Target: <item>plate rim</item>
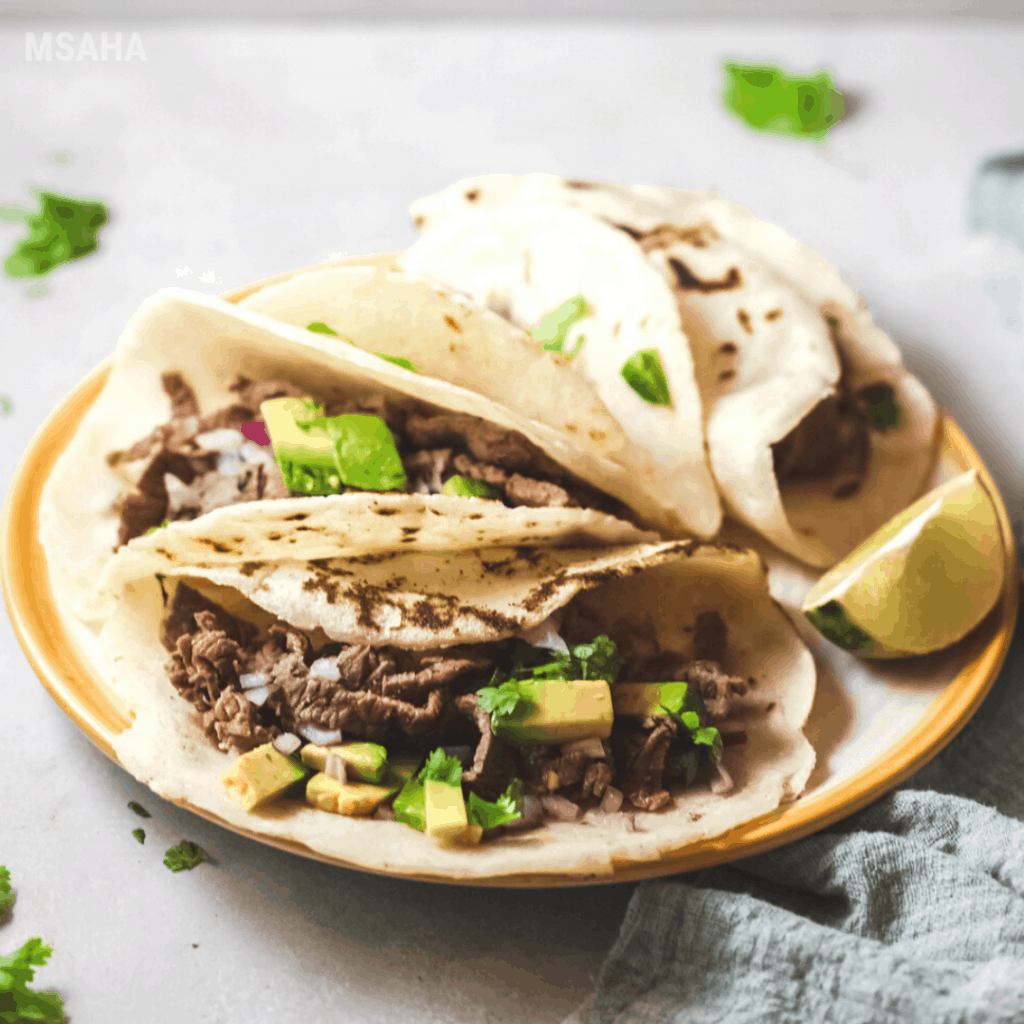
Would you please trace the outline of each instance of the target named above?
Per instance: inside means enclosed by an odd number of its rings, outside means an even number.
[[[384,876],[437,883],[506,888],[569,887],[641,881],[701,869],[758,854],[796,840],[842,820],[890,791],[937,755],[956,736],[980,706],[995,681],[1012,642],[1019,606],[1019,569],[1013,533],[1003,498],[983,461],[952,416],[941,409],[941,446],[977,470],[994,501],[1005,551],[1004,592],[989,617],[992,634],[906,735],[861,769],[818,799],[797,799],[711,839],[690,844],[653,861],[614,862],[611,873],[574,875],[524,873],[462,878],[374,869],[315,851],[295,841],[270,837],[227,821],[184,800],[168,800],[222,827],[261,843],[325,863]],[[94,676],[83,651],[67,634],[47,635],[41,621],[59,616],[38,534],[38,507],[42,489],[55,462],[104,384],[114,359],[111,355],[74,386],[36,431],[20,459],[11,482],[0,523],[0,576],[9,618],[20,645],[38,679],[64,713],[114,764],[119,764],[112,746],[111,720],[126,720],[107,704],[106,723],[98,701],[84,701],[74,687],[78,677]]]

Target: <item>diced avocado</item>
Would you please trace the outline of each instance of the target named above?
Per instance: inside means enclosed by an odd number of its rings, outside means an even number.
[[[468,824],[467,811],[460,786],[452,786],[436,781],[425,781],[424,788],[426,827],[426,835],[442,840],[451,840],[465,831]]]
[[[380,783],[385,776],[387,765],[387,750],[379,744],[363,742],[344,743],[340,747],[332,748],[344,759],[347,768],[352,775],[365,782]]]
[[[342,481],[337,469],[334,442],[323,430],[309,427],[323,414],[309,399],[286,397],[261,403],[260,409],[278,461],[289,490],[297,493],[314,494],[338,493]]]
[[[304,429],[311,431],[322,431],[332,440],[336,467],[342,483],[348,486],[368,490],[405,490],[407,479],[392,433],[380,417],[360,414],[353,414],[322,418],[311,421]]]
[[[523,698],[510,714],[494,720],[492,726],[494,733],[511,742],[522,744],[552,744],[590,737],[607,738],[612,734],[613,706],[609,684],[603,679],[591,680],[526,680],[519,682]]]
[[[343,785],[321,773],[309,780],[306,789],[306,799],[309,804],[322,810],[349,816],[365,816],[373,813],[376,808],[395,792],[396,787],[380,786],[363,783],[350,783]]]
[[[443,483],[442,490],[444,494],[454,496],[469,497],[496,498],[495,489],[486,482],[455,474]]]
[[[684,682],[666,682],[662,683],[619,683],[610,689],[616,717],[642,718],[665,713],[661,710],[662,705],[673,706],[681,699],[685,701],[689,693],[689,685]]]
[[[238,758],[220,778],[227,791],[227,795],[243,810],[250,811],[259,804],[278,796],[290,786],[304,778],[307,773],[304,767],[276,750],[268,743],[254,749]]]
[[[394,819],[415,829],[422,832],[426,827],[426,816],[424,783],[415,778],[410,778],[395,798],[392,807]]]

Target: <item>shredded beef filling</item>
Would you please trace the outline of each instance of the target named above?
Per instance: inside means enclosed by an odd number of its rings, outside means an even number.
[[[187,585],[178,584],[164,626],[163,644],[171,655],[167,668],[172,686],[200,715],[207,737],[223,750],[244,753],[286,732],[299,733],[310,727],[382,743],[392,751],[410,748],[422,753],[433,747],[468,741],[477,743],[471,765],[462,773],[465,786],[486,800],[496,800],[515,776],[526,780],[531,796],[547,801],[548,814],[564,815],[586,801],[617,810],[625,796],[635,808],[657,811],[671,800],[665,779],[668,753],[694,749],[688,733],[667,716],[650,717],[639,726],[617,724],[612,738],[564,750],[556,746],[512,747],[491,733],[491,716],[481,708],[475,691],[488,684],[502,654],[501,643],[465,645],[426,651],[332,643],[315,652],[306,634],[279,622],[264,630],[231,615]],[[724,672],[716,661],[690,659],[673,651],[632,654],[626,660],[619,681],[687,681],[696,687],[708,707],[707,724],[727,721],[733,700],[747,691],[747,682]],[[694,648],[703,653],[724,652],[727,626],[715,612],[698,617]],[[259,702],[247,696],[240,677],[260,675]],[[732,784],[719,763],[711,788],[724,793]]]
[[[119,546],[167,522],[190,520],[225,505],[290,496],[271,449],[245,441],[239,431],[242,424],[261,420],[260,403],[274,398],[303,396],[305,391],[287,382],[239,380],[232,388],[238,397],[232,405],[200,417],[194,392],[179,374],[165,373],[160,379],[172,405],[172,419],[126,450],[110,453],[108,463],[122,468],[134,487],[120,502]],[[592,508],[627,519],[632,517],[624,505],[575,479],[524,436],[472,416],[435,411],[420,405],[411,410],[380,395],[357,398],[346,396],[328,398],[322,403],[326,416],[357,413],[380,416],[393,435],[406,472],[410,493],[442,493],[445,481],[456,474],[484,482],[493,488],[493,497],[511,506]],[[213,432],[231,431],[226,440]]]

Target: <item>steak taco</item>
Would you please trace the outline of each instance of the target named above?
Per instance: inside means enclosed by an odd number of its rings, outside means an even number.
[[[169,289],[146,302],[129,324],[120,342],[106,385],[44,486],[39,527],[56,591],[78,616],[96,619],[109,614],[118,579],[142,572],[270,560],[312,560],[384,549],[446,550],[466,537],[484,545],[622,544],[652,537],[633,525],[631,468],[601,452],[601,438],[575,444],[546,424],[516,414],[485,396],[414,371],[401,356],[368,352],[340,342],[327,347],[316,344],[317,335],[204,296]],[[569,424],[595,422],[593,395],[543,358],[529,382]],[[404,291],[392,289],[374,316],[402,307]],[[465,315],[460,328],[471,338],[489,331]],[[398,318],[388,336],[396,339],[416,326]],[[641,497],[633,506],[646,511],[653,506]]]
[[[98,669],[132,713],[133,725],[113,741],[117,757],[132,774],[168,799],[183,801],[263,837],[294,841],[358,867],[434,878],[467,879],[512,874],[610,874],[616,864],[651,860],[771,811],[803,790],[815,757],[801,730],[815,691],[812,657],[768,593],[762,564],[755,553],[691,540],[597,548],[472,547],[465,541],[446,552],[416,553],[396,549],[321,561],[172,568],[167,574],[126,579],[115,613],[104,623],[97,647]]]
[[[512,318],[527,328],[538,323],[533,297],[538,287],[535,261],[527,275],[523,255],[551,245],[552,223],[560,223],[559,234],[581,234],[584,220],[629,239],[674,293],[695,366],[712,468],[728,513],[794,556],[819,567],[833,563],[923,492],[937,452],[938,410],[923,386],[905,369],[893,342],[874,325],[862,301],[821,256],[739,206],[706,192],[573,181],[546,175],[490,175],[466,180],[412,205],[414,222],[424,235],[401,263],[484,301],[494,294]],[[580,293],[590,308],[599,308],[603,295]],[[587,337],[591,322],[581,318],[577,330]],[[573,288],[560,282],[564,300]],[[672,341],[659,342],[662,357]]]

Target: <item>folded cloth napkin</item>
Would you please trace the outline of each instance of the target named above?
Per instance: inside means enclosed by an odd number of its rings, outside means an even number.
[[[1024,1024],[1024,626],[1019,626],[1007,662],[984,704],[960,735],[935,759],[889,795],[838,824],[776,850],[725,866],[642,885],[634,893],[618,938],[599,974],[597,991],[564,1024],[651,1024],[655,1022],[753,1024],[917,1024]]]

